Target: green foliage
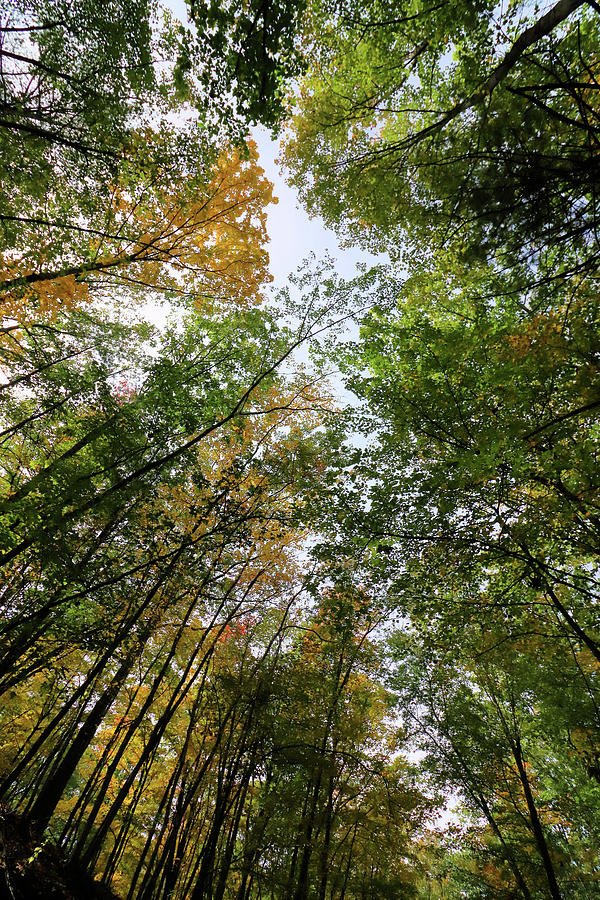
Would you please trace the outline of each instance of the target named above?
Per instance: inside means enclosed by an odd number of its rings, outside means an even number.
[[[598,136],[597,91],[598,16],[587,3],[559,3],[548,11],[518,3],[499,8],[495,3],[409,3],[376,1],[371,3],[309,3],[305,24],[308,73],[301,85],[285,157],[293,172],[293,181],[310,208],[351,238],[401,257],[414,266],[414,251],[433,252],[459,235],[468,261],[495,259],[508,268],[522,261],[529,284],[536,275],[565,271],[596,265],[594,223],[596,214],[595,157]],[[546,269],[545,254],[560,246],[560,256]]]
[[[57,891],[68,890],[60,866],[95,874],[106,890],[129,900],[460,900],[592,900],[598,894],[600,833],[599,426],[596,203],[598,17],[593,4],[563,0],[550,7],[484,2],[191,2],[187,24],[140,0],[119,5],[35,0],[4,6],[1,30],[0,219],[3,228],[0,462],[0,790],[8,892],[14,900],[32,891],[32,871],[53,871]],[[296,301],[285,292],[267,302],[266,206],[274,198],[245,129],[253,121],[276,128],[291,109],[285,156],[304,201],[349,239],[386,251],[393,262],[343,283],[327,261],[295,278]],[[348,410],[335,409],[323,383],[331,368],[341,372],[356,400]],[[159,299],[172,315],[155,329],[144,320]],[[311,367],[292,365],[296,349],[309,343]],[[339,328],[353,314],[357,325],[343,344]]]
[[[332,569],[374,586],[384,609],[397,611],[396,634],[391,639],[397,709],[433,789],[456,797],[463,821],[429,834],[413,846],[422,869],[418,889],[422,897],[593,897],[597,891],[598,834],[595,814],[598,681],[598,461],[596,188],[598,16],[592,4],[560,2],[544,9],[524,4],[377,2],[309,3],[302,23],[307,69],[296,94],[285,154],[295,185],[311,211],[321,213],[346,239],[388,253],[395,265],[358,278],[354,291],[372,310],[360,319],[360,339],[328,349],[359,402],[346,414],[349,431],[363,435],[359,449],[347,452],[338,488],[322,509],[325,538],[317,551]]]
[[[235,110],[244,122],[261,123],[276,130],[284,111],[284,89],[290,79],[299,75],[304,68],[297,42],[297,27],[305,6],[304,0],[277,2],[273,0],[252,0],[248,3],[233,0],[223,3],[218,0],[189,0],[190,14],[199,34],[188,53],[201,57],[205,66],[200,77],[211,99],[233,92],[235,99]]]

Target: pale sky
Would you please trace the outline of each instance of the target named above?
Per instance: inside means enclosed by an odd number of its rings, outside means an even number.
[[[348,278],[355,274],[357,261],[375,263],[376,257],[356,249],[341,249],[333,231],[325,227],[320,217],[310,218],[301,206],[295,190],[288,185],[275,161],[279,151],[278,143],[270,139],[267,129],[254,128],[252,134],[257,143],[260,156],[260,164],[265,170],[266,175],[275,187],[274,193],[280,202],[268,208],[268,221],[270,268],[275,280],[274,287],[280,288],[285,286],[289,274],[294,272],[312,252],[320,259],[327,253],[336,261],[336,270],[341,277]]]
[[[269,205],[267,212],[268,248],[271,273],[274,279],[272,287],[273,294],[289,285],[289,275],[295,273],[312,254],[317,258],[308,266],[309,270],[317,267],[319,260],[328,255],[333,261],[336,273],[343,279],[350,279],[357,273],[356,264],[362,262],[372,265],[385,259],[354,248],[341,248],[334,232],[326,227],[320,217],[309,217],[301,205],[295,190],[286,183],[285,176],[276,162],[279,152],[279,143],[271,139],[267,128],[257,127],[250,130],[259,150],[259,162],[265,171],[266,177],[274,184],[274,196],[278,198],[278,203]],[[184,0],[163,0],[163,5],[170,9],[179,20],[190,25]],[[343,388],[339,380],[334,375],[335,391],[341,400],[349,400],[350,396]],[[308,347],[304,344],[294,356],[297,362],[307,362]],[[350,325],[348,330],[340,324],[338,336],[357,335],[357,325]]]
[[[347,279],[355,273],[357,261],[375,262],[375,258],[369,254],[356,250],[341,250],[333,232],[324,227],[322,220],[317,217],[311,219],[301,207],[295,191],[287,185],[275,161],[279,151],[278,143],[271,140],[267,129],[259,127],[252,129],[252,135],[257,142],[260,156],[260,163],[275,188],[274,193],[279,200],[279,204],[270,206],[268,212],[268,222],[270,267],[274,278],[274,289],[280,289],[287,284],[288,275],[294,272],[313,251],[318,259],[328,252],[335,261],[338,274]],[[163,0],[163,4],[182,22],[189,24],[185,0]]]

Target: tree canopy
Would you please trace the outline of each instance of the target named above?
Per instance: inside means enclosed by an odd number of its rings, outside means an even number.
[[[5,0],[0,11],[0,398],[0,898],[175,900],[595,900],[600,879],[600,570],[600,425],[597,213],[599,8],[581,0],[543,5],[423,0],[307,0],[301,3],[189,1],[186,22],[154,3],[95,4],[84,0]],[[346,242],[384,251],[390,260],[345,281],[320,262],[277,294],[270,287],[267,214],[274,197],[249,129],[258,122],[282,133],[286,173],[310,212],[321,214]],[[337,400],[333,371],[353,400]]]

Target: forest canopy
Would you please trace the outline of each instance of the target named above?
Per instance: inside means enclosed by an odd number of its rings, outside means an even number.
[[[3,0],[0,4],[0,396],[0,897],[148,900],[595,900],[600,889],[600,386],[598,197],[600,9],[583,0],[542,4],[419,0],[189,1],[185,16],[144,0]],[[258,123],[280,134],[283,171],[310,213],[319,214],[346,244],[385,253],[387,260],[344,280],[320,260],[278,293],[270,285],[267,220],[274,195],[251,134]],[[336,397],[340,377],[352,402]]]

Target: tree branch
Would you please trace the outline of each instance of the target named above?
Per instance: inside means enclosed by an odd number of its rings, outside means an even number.
[[[510,72],[526,50],[542,38],[549,34],[574,11],[584,4],[588,0],[558,0],[560,1],[533,25],[523,31],[501,61],[494,69],[481,88],[457,104],[434,123],[395,144],[396,149],[413,146],[441,130],[448,124],[463,113],[484,101]],[[392,148],[388,147],[378,152],[388,152]]]

